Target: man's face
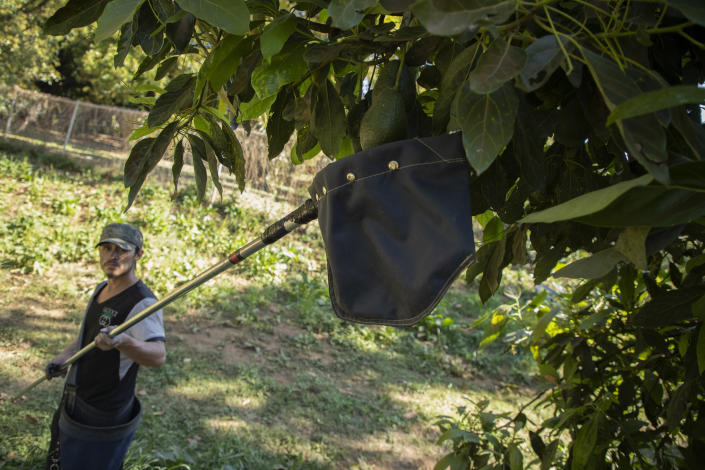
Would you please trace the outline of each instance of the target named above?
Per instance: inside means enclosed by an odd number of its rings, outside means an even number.
[[[99,246],[100,263],[102,269],[108,278],[116,278],[130,273],[135,268],[136,262],[141,256],[142,252],[140,249],[134,250],[125,250],[118,246],[112,243],[104,243]]]

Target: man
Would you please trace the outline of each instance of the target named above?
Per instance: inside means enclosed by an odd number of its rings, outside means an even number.
[[[141,417],[141,405],[135,394],[135,384],[139,365],[160,368],[166,360],[165,339],[161,309],[111,339],[108,332],[157,301],[149,288],[135,275],[136,262],[143,256],[143,238],[138,228],[130,224],[113,223],[104,227],[98,244],[100,265],[108,280],[97,286],[88,304],[78,338],[46,366],[47,380],[67,373],[60,366],[74,354],[92,341],[97,346],[73,364],[69,370],[61,403],[52,421],[52,436],[46,468],[52,470],[116,470],[120,468]]]

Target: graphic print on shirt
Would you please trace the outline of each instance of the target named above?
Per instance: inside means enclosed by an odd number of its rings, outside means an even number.
[[[99,323],[101,327],[107,327],[111,325],[113,319],[117,316],[119,312],[108,307],[104,307],[101,314],[99,318]]]

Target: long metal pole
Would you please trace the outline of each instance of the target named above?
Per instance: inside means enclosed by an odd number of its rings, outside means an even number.
[[[112,338],[123,332],[155,312],[162,308],[252,255],[267,245],[273,243],[298,227],[307,223],[317,217],[315,204],[309,199],[297,209],[267,228],[259,238],[245,245],[231,254],[227,259],[222,261],[203,272],[193,279],[186,282],[160,300],[141,311],[112,330],[108,335]],[[96,347],[95,342],[91,342],[73,355],[62,364],[61,371],[66,369]],[[20,392],[15,398],[19,398],[33,388],[46,380],[46,375],[35,381]]]

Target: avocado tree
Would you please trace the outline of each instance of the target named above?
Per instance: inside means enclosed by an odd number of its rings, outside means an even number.
[[[192,150],[198,194],[203,197],[208,175],[219,188],[218,163],[235,175],[241,189],[244,185],[244,157],[233,127],[265,124],[270,157],[302,162],[321,152],[334,160],[391,141],[460,130],[472,172],[473,212],[485,227],[484,239],[466,279],[476,282],[483,302],[498,290],[504,269],[512,264],[530,264],[537,285],[552,275],[584,280],[571,294],[536,300],[521,312],[523,329],[512,333],[530,348],[550,388],[533,403],[547,408],[551,417],[541,422],[528,421],[523,409],[501,419],[484,410],[443,424],[442,439],[452,441],[453,449],[436,468],[700,468],[705,447],[705,135],[700,108],[705,92],[697,86],[705,80],[705,7],[701,0],[322,0],[70,0],[46,22],[45,31],[56,36],[96,22],[95,39],[116,38],[118,66],[132,46],[147,54],[134,75],[162,75],[185,60],[201,63],[197,73],[176,76],[153,98],[145,97],[152,107],[125,166],[124,181],[131,205],[143,183],[172,143],[174,185],[178,182],[186,146]],[[494,312],[487,336],[496,337],[513,329],[517,317]],[[295,143],[289,155],[279,156],[292,138]],[[571,263],[554,272],[557,263]]]
[[[132,76],[128,68],[113,68],[114,41],[104,41],[98,44],[93,41],[93,26],[74,30],[64,36],[49,36],[43,33],[43,23],[58,8],[63,4],[63,0],[4,0],[0,5],[0,52],[2,56],[2,66],[0,70],[0,85],[9,86],[17,85],[25,89],[42,91],[74,99],[86,100],[95,103],[135,107],[139,105],[130,102],[130,89],[138,86],[140,81],[146,81],[146,77],[130,83],[130,87],[123,86]],[[125,64],[135,69],[144,55],[140,50],[135,50],[125,58]]]

